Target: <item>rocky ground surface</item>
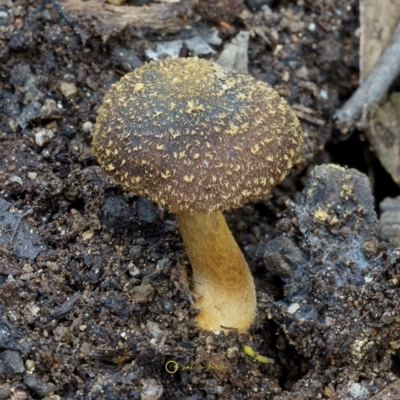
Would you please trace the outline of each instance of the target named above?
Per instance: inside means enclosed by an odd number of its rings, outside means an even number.
[[[316,2],[309,0],[287,1],[238,0],[150,3],[146,6],[130,0],[120,7],[140,7],[144,15],[131,26],[114,7],[101,19],[100,2],[15,0],[0,0],[0,399],[183,399],[187,400],[216,399],[311,399],[370,399],[388,385],[387,394],[398,391],[400,332],[400,266],[399,253],[381,234],[376,205],[386,195],[400,193],[388,180],[357,134],[340,143],[331,116],[358,85],[358,1],[350,0]],[[261,201],[226,213],[228,223],[248,260],[256,280],[258,301],[257,318],[248,334],[203,332],[197,328],[190,289],[190,267],[174,216],[145,199],[126,193],[101,170],[91,152],[91,134],[101,100],[113,82],[150,59],[165,56],[172,49],[180,55],[217,59],[231,43],[239,47],[240,65],[255,77],[270,83],[293,107],[302,124],[305,140],[300,164],[284,182]],[[352,165],[376,180],[352,168],[339,167],[333,164]]]

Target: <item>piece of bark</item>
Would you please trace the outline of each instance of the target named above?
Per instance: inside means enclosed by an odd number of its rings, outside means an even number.
[[[385,103],[379,107],[370,107],[364,115],[363,130],[372,148],[382,165],[391,176],[394,182],[400,185],[400,92],[393,92]]]
[[[385,388],[377,394],[371,397],[370,396],[370,400],[391,400],[400,399],[400,379],[398,379],[390,384]]]
[[[400,197],[395,198],[385,198],[380,204],[381,213],[380,220],[382,231],[383,236],[387,238],[390,242],[396,246],[400,247]]]
[[[387,46],[396,28],[400,13],[400,0],[383,0],[379,1],[373,0],[360,0],[360,80],[365,79],[375,66],[379,60],[384,50]]]
[[[400,0],[383,0],[379,3],[374,0],[362,0],[360,4],[361,41],[360,46],[360,78],[361,84],[357,90],[347,102],[336,114],[336,125],[342,133],[346,134],[356,126],[363,130],[373,150],[385,169],[392,177],[395,182],[400,185],[400,93],[391,93],[389,100],[379,107],[378,105],[387,92],[390,86],[400,72]]]
[[[165,3],[161,3],[146,5],[139,7],[124,5],[115,5],[109,4],[101,0],[90,0],[86,1],[80,0],[65,0],[60,3],[64,10],[72,17],[79,20],[83,20],[91,23],[95,22],[95,28],[105,40],[112,34],[116,33],[127,27],[132,27],[139,31],[145,29],[149,29],[154,32],[161,34],[174,33],[178,31],[185,25],[184,16],[184,6],[179,4]]]

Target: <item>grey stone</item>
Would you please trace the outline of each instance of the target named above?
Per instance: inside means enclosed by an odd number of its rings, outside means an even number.
[[[24,363],[19,352],[10,350],[6,350],[0,353],[0,372],[4,373],[5,375],[12,376],[22,373],[25,371]]]
[[[23,383],[30,389],[40,396],[47,396],[52,393],[55,389],[55,385],[44,381],[40,378],[34,375],[28,374],[27,373],[24,377]]]

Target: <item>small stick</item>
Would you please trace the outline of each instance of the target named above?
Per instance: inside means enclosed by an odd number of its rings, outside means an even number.
[[[9,244],[12,244],[14,240],[21,223],[24,217],[25,218],[27,216],[32,214],[33,213],[33,209],[29,209],[20,216],[16,224],[12,235],[10,239]]]
[[[400,20],[390,43],[383,53],[379,61],[369,75],[360,85],[347,102],[335,113],[334,117],[337,121],[337,126],[343,133],[347,133],[348,129],[360,120],[365,105],[374,104],[378,104],[382,97],[388,90],[392,83],[400,73]]]

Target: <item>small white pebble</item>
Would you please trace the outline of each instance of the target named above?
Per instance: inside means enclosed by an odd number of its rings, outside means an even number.
[[[82,238],[83,240],[87,240],[91,239],[94,235],[94,231],[86,231],[82,233]]]
[[[85,122],[82,126],[82,130],[86,133],[91,133],[93,129],[93,123],[89,121]]]
[[[282,81],[284,82],[288,82],[290,79],[290,75],[289,71],[285,71],[282,77]]]
[[[316,30],[316,24],[312,22],[308,25],[308,30],[313,32],[314,31]]]
[[[141,270],[133,263],[132,262],[128,264],[128,269],[127,267],[128,272],[132,277],[136,277],[140,275],[141,274]]]
[[[49,116],[57,107],[57,103],[52,99],[45,99],[44,103],[41,109],[41,114],[44,116]]]
[[[266,5],[261,6],[261,9],[264,15],[264,17],[268,17],[272,15],[272,10],[269,6],[265,4]]]
[[[290,305],[287,311],[288,313],[293,314],[300,308],[300,305],[298,303],[294,303]]]
[[[50,141],[54,136],[54,132],[52,130],[46,129],[44,129],[36,133],[35,134],[35,140],[36,144],[40,147],[42,147]]]
[[[335,321],[333,318],[329,317],[325,317],[325,323],[327,327],[328,325],[328,327],[333,325]]]
[[[73,83],[64,81],[60,83],[60,89],[62,93],[65,97],[68,97],[76,93],[77,91],[76,85]]]
[[[351,398],[356,399],[366,399],[370,394],[368,390],[365,387],[358,383],[352,382],[350,381],[348,385],[348,390],[351,397]]]
[[[306,66],[302,66],[302,67],[298,69],[295,71],[295,75],[299,78],[304,79],[308,79],[309,73],[309,71],[307,67]]]
[[[140,393],[140,399],[143,400],[158,400],[161,396],[163,392],[163,387],[154,379],[146,379],[141,381],[142,385],[142,389]]]
[[[322,99],[327,100],[328,100],[329,96],[327,91],[323,89],[320,90],[320,95]]]
[[[38,174],[35,172],[28,172],[27,177],[28,175],[28,178],[33,180],[36,179]]]
[[[28,358],[25,362],[25,366],[27,370],[31,372],[35,370],[35,366],[34,361],[33,361],[29,359]]]
[[[227,349],[226,354],[228,358],[233,358],[238,352],[238,347],[236,346],[232,347],[231,347]]]
[[[35,316],[39,313],[40,309],[41,308],[35,305],[33,305],[29,308],[32,315]]]

